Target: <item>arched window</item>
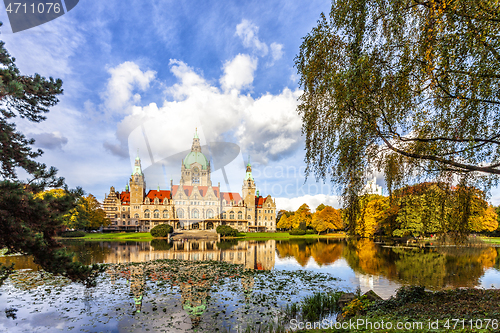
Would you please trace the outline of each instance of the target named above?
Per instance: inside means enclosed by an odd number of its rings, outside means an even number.
[[[138,219],[139,218],[139,214],[137,212],[134,216],[134,218]]]
[[[194,209],[191,213],[191,217],[194,218],[199,218],[199,213],[197,209]]]
[[[248,219],[251,219],[251,215],[248,215]]]
[[[208,219],[212,219],[214,216],[214,214],[212,210],[210,208],[207,212],[207,217]]]
[[[241,211],[239,211],[238,214],[238,218],[239,220],[243,219],[243,216]]]
[[[150,211],[149,210],[145,210],[144,214],[144,218],[150,218]]]
[[[270,206],[272,205],[268,204],[268,208],[272,207]]]
[[[163,218],[169,218],[169,214],[167,210],[164,210],[163,213]]]
[[[180,218],[184,218],[184,210],[180,208],[178,209],[177,210],[177,217]]]
[[[232,211],[230,211],[230,219],[234,219],[234,212]]]
[[[226,212],[223,212],[222,214],[222,218],[225,219],[226,219]]]
[[[160,211],[159,210],[155,210],[154,213],[154,218],[160,218]]]

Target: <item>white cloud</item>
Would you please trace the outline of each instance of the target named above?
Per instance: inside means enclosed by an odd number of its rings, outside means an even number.
[[[257,58],[253,58],[248,55],[244,54],[239,54],[230,61],[229,61],[224,64],[224,76],[219,80],[224,91],[234,89],[240,90],[243,88],[250,88],[254,78],[254,73],[257,68],[257,64],[258,62]]]
[[[236,35],[241,38],[245,47],[250,48],[256,53],[262,56],[268,55],[268,47],[266,43],[260,41],[258,37],[258,32],[259,28],[250,21],[245,19],[243,19],[241,23],[237,25],[236,30]]]
[[[287,88],[278,95],[266,94],[256,98],[241,93],[241,89],[252,84],[257,61],[248,55],[238,55],[224,66],[224,73],[221,79],[222,91],[208,82],[192,68],[179,60],[170,60],[171,70],[178,82],[168,87],[166,91],[171,100],[165,100],[162,106],[152,103],[144,107],[135,105],[130,98],[122,99],[129,104],[122,106],[130,111],[117,126],[116,137],[120,143],[121,150],[117,150],[117,145],[107,143],[106,149],[122,157],[125,152],[134,151],[138,148],[145,152],[148,143],[155,162],[190,148],[195,127],[199,128],[200,135],[206,142],[225,141],[233,137],[245,156],[250,153],[254,162],[266,162],[270,159],[277,160],[295,151],[301,142],[300,131],[301,125],[300,118],[296,111],[297,99],[301,92],[297,90],[293,91]]]
[[[283,46],[284,45],[273,42],[270,46],[271,50],[271,55],[274,61],[281,59],[284,53],[283,50]]]
[[[305,195],[300,197],[290,198],[286,198],[280,197],[276,198],[276,205],[278,210],[284,209],[285,210],[290,210],[294,211],[298,209],[302,204],[306,203],[312,211],[310,212],[315,212],[317,206],[318,206],[322,203],[333,207],[338,209],[340,207],[339,196],[334,196],[322,194],[318,194],[316,195]]]
[[[104,95],[106,107],[111,110],[125,112],[127,108],[124,108],[132,97],[134,103],[138,103],[142,97],[138,94],[132,95],[133,89],[137,88],[143,91],[149,88],[150,83],[155,77],[156,73],[153,71],[149,71],[143,72],[136,63],[127,61],[107,71],[112,75],[108,82],[107,89]]]

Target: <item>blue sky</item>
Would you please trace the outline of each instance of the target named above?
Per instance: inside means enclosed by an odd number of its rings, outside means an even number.
[[[304,184],[304,149],[300,117],[295,110],[300,92],[293,60],[298,51],[302,39],[315,25],[321,13],[330,11],[330,1],[243,1],[81,0],[75,8],[60,18],[31,29],[13,34],[3,7],[0,18],[4,25],[0,30],[7,49],[14,57],[23,74],[37,73],[62,79],[64,91],[59,104],[51,110],[46,121],[37,125],[17,120],[19,130],[38,141],[34,144],[45,151],[41,161],[58,168],[70,187],[80,186],[101,200],[111,185],[122,191],[128,181],[137,149],[143,162],[148,187],[168,189],[171,177],[178,184],[182,152],[190,149],[194,132],[197,127],[202,145],[218,141],[217,148],[224,148],[221,142],[234,143],[239,149],[231,162],[224,167],[229,187],[220,168],[212,174],[213,184],[221,183],[222,190],[241,191],[245,162],[250,154],[257,185],[261,192],[277,198],[278,208],[295,209],[305,201],[314,209],[321,201],[338,207],[338,201],[329,184],[316,183],[313,179]],[[219,161],[228,158],[219,154]]]

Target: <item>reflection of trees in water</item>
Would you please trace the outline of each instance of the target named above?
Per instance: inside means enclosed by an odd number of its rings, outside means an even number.
[[[73,241],[67,240],[63,242],[67,247],[67,249],[74,252],[76,260],[84,264],[88,265],[96,263],[102,263],[109,254],[112,253],[112,249],[106,245],[110,242],[91,242]]]
[[[391,280],[396,280],[404,284],[422,285],[431,289],[440,289],[448,287],[472,287],[478,285],[480,277],[484,274],[485,269],[493,267],[497,261],[498,254],[496,248],[458,247],[420,248],[404,248],[398,247],[384,248],[367,239],[349,240],[343,250],[343,256],[353,270],[360,273],[383,276]]]
[[[341,258],[342,248],[342,243],[338,241],[333,241],[321,239],[314,240],[312,239],[294,239],[287,241],[277,241],[276,246],[277,251],[280,258],[294,257],[299,264],[304,267],[312,256],[318,265],[323,265],[332,263]]]
[[[393,263],[397,256],[395,256],[389,248],[385,248],[380,246],[369,239],[364,238],[362,239],[349,239],[343,249],[342,255],[352,269],[357,272],[374,275],[382,275],[392,280],[397,275],[396,268]]]

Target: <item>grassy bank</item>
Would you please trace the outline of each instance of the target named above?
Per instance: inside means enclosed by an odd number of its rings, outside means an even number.
[[[277,232],[273,233],[259,232],[254,233],[240,233],[238,238],[257,240],[264,240],[271,239],[280,240],[300,238],[310,238],[314,239],[319,238],[344,238],[346,234],[342,233],[326,234],[319,235],[315,234],[297,235],[291,235],[287,232]]]
[[[87,233],[84,237],[74,238],[59,238],[62,239],[78,239],[88,241],[101,241],[105,240],[114,241],[150,241],[154,239],[149,232],[136,232],[138,233],[132,232],[129,233],[123,232],[119,233]]]
[[[419,332],[448,332],[452,331],[467,332],[491,332],[500,330],[500,290],[492,289],[460,289],[435,292],[428,292],[415,286],[398,290],[396,297],[388,300],[380,301],[369,306],[365,310],[361,310],[362,314],[344,320],[345,329],[341,327],[317,330],[297,330],[301,332],[317,333],[332,332]],[[385,325],[383,330],[375,328],[382,323]],[[348,323],[356,326],[347,327]],[[402,326],[399,330],[397,325],[408,325]]]
[[[482,240],[487,243],[500,244],[500,237],[481,237]]]

